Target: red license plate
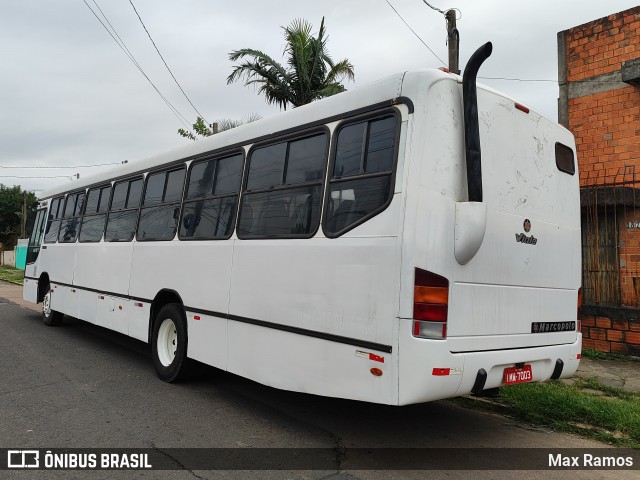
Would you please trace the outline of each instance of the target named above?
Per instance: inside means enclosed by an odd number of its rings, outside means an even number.
[[[513,367],[505,368],[503,376],[503,381],[505,385],[512,385],[522,383],[530,382],[533,380],[532,375],[532,370],[531,365],[524,365],[524,367]]]

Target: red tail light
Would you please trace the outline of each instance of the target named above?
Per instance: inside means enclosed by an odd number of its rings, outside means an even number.
[[[448,313],[448,293],[449,281],[443,277],[427,271],[415,268],[414,292],[413,325],[413,335],[417,337],[437,339],[442,339],[446,338],[446,325]]]
[[[582,296],[582,288],[578,288],[577,313],[577,331],[581,333],[581,316]]]

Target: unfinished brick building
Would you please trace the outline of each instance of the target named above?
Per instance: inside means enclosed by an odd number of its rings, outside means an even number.
[[[583,323],[584,347],[640,356],[640,7],[636,7],[558,33],[559,81],[560,85],[559,122],[569,128],[576,137],[581,189],[583,244]]]

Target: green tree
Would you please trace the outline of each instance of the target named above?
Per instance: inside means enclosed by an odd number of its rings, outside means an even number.
[[[37,197],[31,192],[23,191],[20,186],[7,187],[7,186],[0,184],[0,241],[3,245],[5,250],[12,249],[15,245],[17,238],[20,236],[23,216],[23,202],[25,202],[27,214],[37,205]]]
[[[345,91],[342,79],[354,80],[354,67],[346,58],[336,63],[332,60],[327,51],[327,38],[323,16],[317,36],[312,36],[312,25],[304,19],[296,19],[287,27],[283,27],[286,44],[283,52],[287,59],[287,67],[284,66],[262,51],[248,48],[234,51],[229,54],[230,60],[234,62],[247,58],[244,62],[236,65],[227,79],[228,85],[243,78],[246,86],[253,85],[259,87],[259,93],[263,94],[268,104],[275,104],[285,110],[290,105],[296,107]]]
[[[207,126],[203,118],[199,116],[193,126],[193,132],[180,128],[177,133],[181,136],[195,141],[199,138],[207,137],[223,131],[231,129],[241,125],[261,119],[260,115],[253,113],[240,120],[224,119],[217,120],[212,126]]]

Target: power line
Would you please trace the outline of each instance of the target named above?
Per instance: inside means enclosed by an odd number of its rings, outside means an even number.
[[[188,128],[192,128],[189,122],[165,96],[160,91],[147,75],[126,46],[124,42],[117,33],[117,32],[95,0],[93,2],[113,31],[113,34],[98,15],[87,2],[87,0],[82,0],[96,18],[122,50],[128,57],[140,72],[151,85],[165,103],[171,110],[173,114],[177,117],[180,122]],[[121,40],[119,42],[114,35],[114,34]]]
[[[0,178],[11,178],[32,179],[43,179],[64,178],[73,179],[74,176],[68,175],[45,176],[30,176],[8,175],[1,175]]]
[[[162,55],[159,50],[156,44],[152,38],[148,30],[136,8],[132,1],[133,0],[129,0],[129,4],[130,3],[139,20],[148,36],[155,49],[162,60],[165,66],[178,87],[197,114],[208,124],[208,123],[202,114],[198,110],[189,98],[179,83]]]
[[[124,162],[113,162],[109,163],[86,165],[64,166],[4,166],[0,165],[0,169],[54,169],[81,168],[98,167],[114,165],[120,165]]]
[[[446,14],[446,12],[430,4],[425,0],[422,1],[427,5],[427,6],[436,11],[444,15]]]
[[[388,0],[385,0],[386,2],[392,9],[396,14],[409,29],[427,49],[446,67],[446,63],[441,59],[438,56],[411,27],[404,19]]]

